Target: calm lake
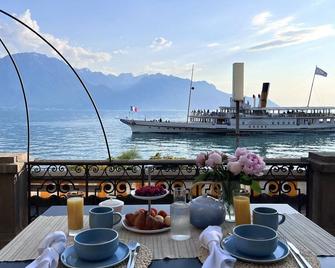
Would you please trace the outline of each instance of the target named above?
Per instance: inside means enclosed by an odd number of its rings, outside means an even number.
[[[104,159],[108,157],[102,133],[96,116],[93,110],[31,110],[31,153],[35,158],[44,159]],[[120,122],[119,118],[127,116],[138,118],[173,120],[186,120],[186,111],[143,111],[131,114],[127,111],[101,110],[101,114],[106,130],[112,155],[116,156],[126,150],[136,148],[142,159],[147,159],[158,152],[164,155],[171,155],[179,157],[194,158],[196,154],[202,151],[217,150],[229,153],[234,152],[235,138],[230,136],[200,134],[196,135],[158,134],[132,134],[130,128]],[[334,133],[256,135],[241,137],[240,144],[266,157],[306,157],[310,151],[335,151],[335,133]],[[26,128],[24,112],[13,109],[0,109],[0,152],[26,151]]]

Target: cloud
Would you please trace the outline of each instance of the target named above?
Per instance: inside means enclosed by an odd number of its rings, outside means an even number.
[[[241,50],[241,47],[239,46],[234,46],[228,49],[228,50],[232,52],[235,52]]]
[[[317,26],[306,27],[303,23],[294,23],[295,18],[291,16],[286,17],[276,20],[270,20],[266,19],[261,22],[261,19],[258,19],[258,24],[254,24],[254,18],[261,15],[259,14],[253,18],[252,22],[256,27],[257,32],[257,36],[261,36],[267,34],[265,35],[271,37],[266,40],[261,41],[249,47],[249,51],[254,51],[271,49],[281,47],[285,47],[299,44],[312,41],[317,40],[335,35],[335,30],[334,25],[330,24],[326,24]],[[268,18],[270,17],[262,16]]]
[[[116,49],[118,50],[114,50],[113,53],[114,54],[119,55],[123,55],[128,54],[128,51],[124,49]]]
[[[110,53],[104,52],[95,52],[79,46],[74,46],[67,40],[56,37],[49,33],[41,32],[38,22],[32,18],[31,12],[28,8],[25,12],[17,17],[44,37],[67,59],[77,68],[83,68],[88,67],[94,69],[96,69],[98,63],[110,61],[112,57]],[[33,33],[23,26],[16,22],[12,22],[7,24],[1,23],[0,26],[0,34],[8,45],[12,53],[25,52],[34,52],[43,53],[53,57],[57,54],[52,49]]]
[[[253,25],[257,26],[265,24],[268,19],[268,18],[272,16],[270,12],[266,11],[261,13],[260,13],[253,17],[252,22]]]
[[[154,39],[151,44],[150,47],[151,48],[155,51],[157,51],[167,48],[171,47],[172,43],[173,42],[166,39],[163,37],[158,37]]]
[[[208,49],[209,48],[212,48],[220,46],[220,44],[216,42],[211,43],[207,44]]]
[[[190,78],[188,77],[191,75],[192,65],[194,65],[194,63],[190,63],[180,64],[182,63],[175,61],[177,60],[173,60],[169,61],[158,61],[152,62],[146,66],[145,67],[145,73],[159,73],[184,77]],[[195,65],[195,70],[197,71],[201,71],[202,69],[199,65]]]

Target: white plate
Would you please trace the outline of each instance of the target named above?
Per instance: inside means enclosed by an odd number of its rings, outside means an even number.
[[[137,199],[146,200],[155,200],[160,199],[168,195],[169,192],[166,190],[165,189],[166,193],[165,194],[157,196],[139,196],[135,194],[135,191],[137,190],[132,190],[131,193],[132,196]]]
[[[172,227],[160,228],[162,229],[149,230],[145,230],[139,229],[135,227],[128,226],[125,221],[124,219],[120,222],[122,222],[123,227],[129,231],[137,233],[146,234],[152,234],[166,232],[170,230],[171,228]]]

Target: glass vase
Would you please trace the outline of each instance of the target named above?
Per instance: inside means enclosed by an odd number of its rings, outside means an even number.
[[[235,214],[233,202],[233,192],[240,189],[240,184],[239,180],[232,180],[230,177],[229,179],[222,182],[223,198],[226,210],[226,216],[225,220],[228,222],[235,222]]]

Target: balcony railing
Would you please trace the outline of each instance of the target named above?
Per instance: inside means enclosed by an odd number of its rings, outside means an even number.
[[[145,185],[149,179],[155,184],[161,184],[170,192],[165,198],[157,201],[159,203],[171,203],[173,191],[177,187],[186,187],[194,196],[204,193],[215,195],[217,189],[211,189],[211,186],[203,186],[191,188],[195,178],[202,172],[207,170],[197,167],[194,160],[133,160],[101,161],[71,161],[42,160],[38,161],[31,161],[27,166],[28,172],[29,210],[31,219],[39,215],[43,210],[52,205],[66,204],[66,194],[70,191],[84,191],[85,204],[97,204],[111,195],[123,200],[128,204],[143,202],[135,199],[130,195],[130,191],[141,185]],[[256,178],[260,183],[262,190],[261,194],[252,193],[251,202],[289,203],[302,212],[307,211],[308,198],[309,164],[305,159],[266,159],[266,169],[263,176]]]

